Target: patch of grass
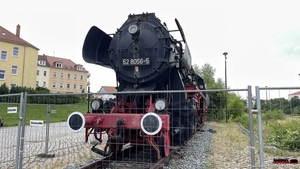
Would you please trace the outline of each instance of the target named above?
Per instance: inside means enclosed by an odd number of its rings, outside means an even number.
[[[77,111],[83,113],[83,114],[87,112],[87,103],[85,100],[85,102],[74,104],[70,104],[50,105],[50,109],[53,110],[57,110],[57,113],[50,113],[50,122],[61,122],[66,121],[69,115],[73,112]],[[20,106],[19,104],[2,104],[4,103],[0,104],[0,118],[5,120],[4,121],[4,127],[13,126],[17,126],[19,122],[19,118]],[[32,120],[42,120],[46,123],[47,115],[47,105],[45,104],[27,104],[26,109],[26,125],[28,125],[31,119]],[[7,107],[17,107],[17,113],[7,113]]]
[[[208,149],[205,150],[205,152],[206,154],[213,155],[213,151],[212,150],[208,148]]]
[[[237,164],[248,163],[247,159],[244,158],[243,155],[248,153],[248,150],[246,153],[244,152],[245,148],[249,147],[249,138],[239,130],[236,123],[218,123],[212,122],[210,123],[217,132],[213,135],[213,143],[212,154],[209,159],[209,163],[207,164],[211,164],[210,167],[217,168],[224,168],[224,166],[226,166],[225,168],[232,165]]]
[[[209,122],[217,132],[213,136],[213,155],[210,156],[208,164],[213,164],[213,168],[230,168],[238,165],[242,168],[248,166],[251,161],[250,156],[250,139],[247,135],[242,133],[238,128],[236,123],[221,123]],[[300,152],[276,149],[277,148],[270,148],[264,147],[264,152],[265,166],[269,165],[269,168],[272,168],[273,166],[272,162],[273,158],[297,158],[300,156]],[[254,144],[255,156],[258,157],[259,149],[258,141],[255,139]],[[259,164],[258,158],[255,158],[256,164]],[[207,149],[206,152],[210,152]],[[264,142],[267,140],[263,140]]]
[[[298,157],[300,156],[300,152],[294,152],[286,150],[276,149],[264,148],[264,153],[266,153],[271,154],[275,156],[290,157]]]

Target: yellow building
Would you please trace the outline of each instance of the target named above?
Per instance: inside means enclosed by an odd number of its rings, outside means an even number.
[[[64,93],[68,92],[73,93],[79,93],[87,91],[87,87],[89,72],[80,64],[75,63],[69,59],[56,57],[52,56],[42,55],[38,55],[38,64],[36,73],[37,75],[36,81],[36,85],[46,87],[50,90],[51,93]]]
[[[16,34],[12,33],[1,26],[0,27],[0,86],[4,83],[10,88],[12,86],[23,86],[35,88],[36,74],[37,67],[36,62],[32,62],[38,59],[38,51],[39,49],[21,38],[20,37],[20,25],[17,25]]]

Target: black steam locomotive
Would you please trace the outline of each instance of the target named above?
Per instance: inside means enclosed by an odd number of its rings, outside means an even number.
[[[117,85],[117,91],[115,100],[108,100],[96,99],[91,102],[92,112],[88,112],[83,115],[77,112],[72,113],[68,119],[68,124],[71,129],[76,131],[86,127],[85,138],[87,142],[90,134],[93,134],[101,143],[103,139],[103,134],[107,134],[108,138],[104,150],[97,149],[95,146],[91,150],[103,156],[108,156],[114,153],[118,153],[122,149],[123,145],[129,143],[133,146],[140,145],[146,145],[154,148],[158,159],[169,154],[171,148],[182,144],[191,137],[198,127],[206,121],[206,110],[208,102],[208,95],[204,92],[200,92],[200,90],[205,90],[205,84],[203,79],[198,75],[194,71],[191,64],[191,55],[182,28],[177,19],[175,19],[178,30],[169,31],[166,24],[161,22],[153,13],[142,13],[144,14],[130,15],[123,25],[111,36],[94,26],[89,31],[86,37],[83,47],[83,57],[86,62],[95,64],[113,69],[116,73]],[[177,40],[169,33],[174,31],[179,31],[183,40]]]

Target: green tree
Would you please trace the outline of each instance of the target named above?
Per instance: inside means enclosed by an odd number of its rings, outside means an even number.
[[[291,98],[290,102],[289,100],[290,104],[289,106],[291,106],[288,108],[293,108],[293,109],[297,107],[298,106],[300,106],[300,101],[299,97],[295,96],[292,98]]]
[[[210,64],[206,63],[201,67],[200,69],[198,65],[194,65],[194,67],[193,65],[195,73],[201,76],[205,82],[208,90],[209,89],[215,84],[215,78],[214,80],[215,72],[216,71]]]
[[[231,93],[230,95],[229,93],[228,107],[229,113],[231,118],[234,119],[242,116],[242,115],[245,111],[245,103],[242,101],[241,96],[237,96],[235,93]]]
[[[3,83],[0,87],[0,95],[7,94],[9,94],[9,89],[6,84],[7,83]]]
[[[226,92],[208,92],[208,93],[210,100],[210,104],[208,108],[208,119],[211,120],[216,121],[220,121],[225,119],[225,113],[224,109],[226,105],[226,98],[228,93]],[[193,65],[193,66],[195,73],[202,77],[206,85],[206,89],[224,89],[224,85],[223,81],[219,78],[215,82],[215,71],[216,71],[210,64],[206,63],[200,68],[198,65]]]
[[[297,106],[293,108],[292,113],[294,115],[300,115],[300,106]]]
[[[290,101],[292,106],[300,106],[300,101],[299,97],[295,96],[293,97],[292,97]]]
[[[220,86],[219,88],[223,88],[224,85],[225,87],[225,84],[222,80],[221,78],[218,78],[216,82],[216,85],[217,83],[219,87]],[[221,87],[221,86],[222,86],[223,87]]]

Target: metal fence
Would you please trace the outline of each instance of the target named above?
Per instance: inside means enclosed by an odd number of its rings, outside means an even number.
[[[92,152],[91,148],[96,144],[97,140],[91,135],[87,143],[85,141],[85,130],[78,132],[71,132],[66,122],[67,115],[77,111],[84,114],[91,109],[87,98],[87,93],[79,94],[51,94],[45,95],[21,93],[13,95],[0,95],[0,119],[4,119],[4,126],[0,128],[1,137],[0,140],[0,168],[62,168],[74,165],[83,161],[95,158],[101,158],[99,155]],[[209,111],[207,124],[212,125],[217,132],[214,136],[213,145],[207,149],[211,150],[213,153],[206,152],[210,156],[210,161],[206,162],[213,168],[240,167],[255,167],[268,168],[273,165],[273,159],[288,156],[284,154],[281,156],[268,151],[264,153],[266,147],[264,134],[267,135],[267,125],[272,122],[263,115],[269,110],[274,110],[279,106],[283,112],[291,112],[291,119],[296,118],[297,113],[296,102],[284,102],[284,99],[277,101],[282,97],[289,101],[288,95],[294,93],[300,88],[294,87],[281,88],[259,87],[255,87],[255,95],[252,95],[252,89],[249,85],[246,89],[210,90],[200,91],[208,93],[210,97],[210,105],[207,111]],[[234,140],[238,139],[233,130],[242,131],[234,121],[234,115],[238,112],[243,112],[247,117],[248,125],[248,129],[244,138],[235,143]],[[234,94],[240,97],[243,101],[244,107],[235,107],[231,105],[229,94],[225,102],[223,98],[224,93]],[[95,97],[101,97],[102,93],[90,93],[91,101]],[[290,151],[289,157],[296,158],[297,152]],[[170,94],[188,92],[193,91],[168,91]],[[219,164],[214,158],[226,160]],[[103,143],[97,146],[102,148],[105,144],[105,137]],[[298,144],[300,140],[295,139],[291,142]],[[225,150],[228,157],[223,157]],[[153,91],[153,94],[159,94],[159,92]],[[266,93],[266,99],[262,99],[264,95]],[[278,115],[270,113],[272,117]],[[14,127],[5,127],[9,124]],[[113,95],[118,93],[105,93]],[[139,94],[138,91],[133,94]]]
[[[298,160],[300,147],[300,125],[299,120],[300,110],[299,91],[300,87],[262,87],[256,86],[255,91],[256,95],[254,99],[256,101],[254,106],[257,111],[252,111],[253,114],[257,114],[255,121],[257,125],[253,127],[257,134],[257,140],[259,144],[259,165],[261,168],[270,167],[270,164],[265,165],[265,157],[270,160],[269,154],[273,156],[273,163],[277,164],[277,162],[281,164],[290,164],[291,161],[297,161],[297,163],[293,163],[298,165]],[[267,157],[263,154],[265,149],[268,154]],[[254,131],[253,134],[250,134],[254,141]],[[252,165],[255,165],[255,160],[253,159]],[[292,166],[298,168],[300,165]],[[265,95],[265,99],[261,99],[264,97]]]
[[[7,163],[11,163],[12,165],[5,165],[5,168],[14,167],[13,164],[18,164],[20,159],[19,155],[21,147],[22,143],[20,142],[24,140],[20,139],[24,136],[24,132],[22,132],[23,103],[23,93],[19,94],[15,94],[1,95],[0,98],[0,117],[1,121],[0,136],[1,141],[0,144],[0,159],[1,163],[0,166],[2,167],[3,164]],[[4,127],[6,123],[10,123],[16,126],[18,127]]]

